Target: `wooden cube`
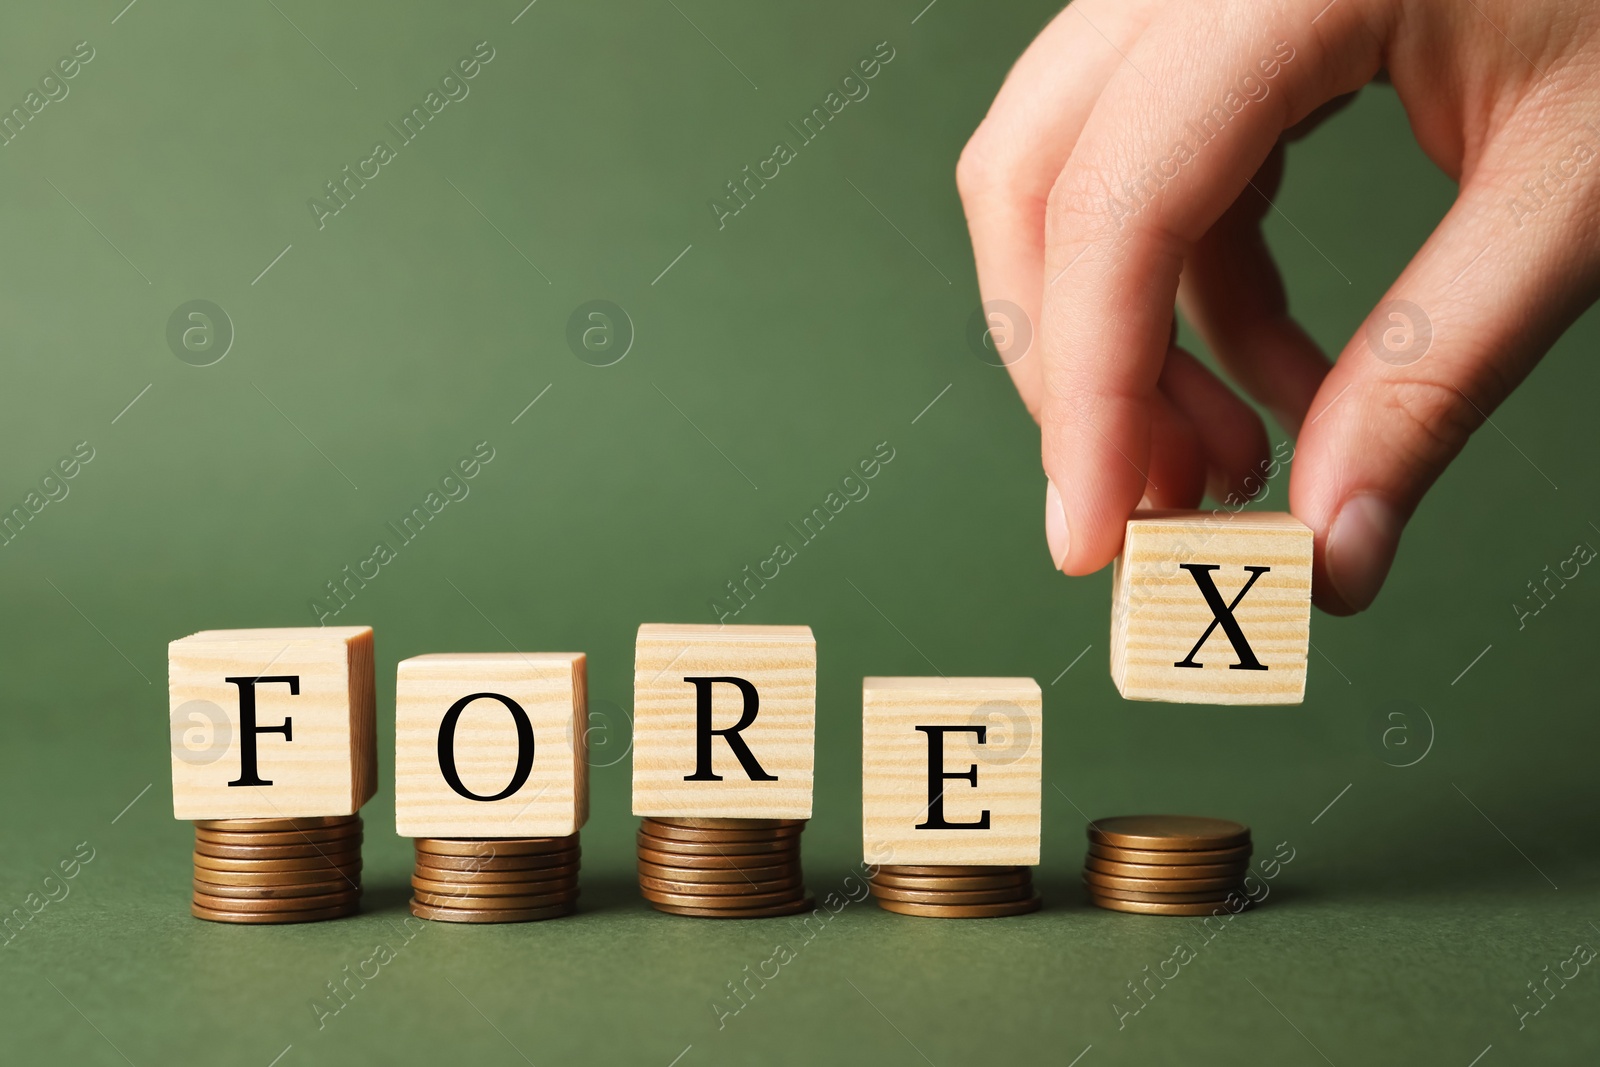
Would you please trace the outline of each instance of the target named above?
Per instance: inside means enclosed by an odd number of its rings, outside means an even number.
[[[1110,671],[1121,694],[1126,699],[1215,704],[1293,704],[1303,701],[1308,657],[1313,531],[1287,513],[1241,512],[1140,511],[1127,524],[1125,547],[1114,568]]]
[[[395,805],[397,833],[409,837],[557,837],[577,833],[588,817],[586,659],[583,653],[511,653],[426,654],[401,661],[397,670]]]
[[[1040,857],[1042,748],[1042,693],[1032,678],[867,677],[863,681],[863,856],[874,864],[953,865],[1037,865]]]
[[[169,713],[174,812],[178,819],[318,817],[355,814],[376,789],[376,759],[373,633],[370,627],[302,627],[203,631],[169,643]]]
[[[634,683],[633,814],[643,816],[810,818],[812,806],[817,659],[814,636],[806,626],[738,626],[643,624],[637,634]]]

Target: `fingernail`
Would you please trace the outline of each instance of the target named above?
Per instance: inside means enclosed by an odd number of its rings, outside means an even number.
[[[1326,561],[1329,579],[1342,600],[1353,610],[1365,610],[1376,597],[1392,564],[1402,529],[1401,521],[1392,507],[1377,494],[1363,493],[1352,497],[1341,507],[1331,527],[1326,544]]]
[[[1062,500],[1058,490],[1052,481],[1047,479],[1046,518],[1046,532],[1048,545],[1053,562],[1058,570],[1063,567],[1070,547],[1070,534]]]

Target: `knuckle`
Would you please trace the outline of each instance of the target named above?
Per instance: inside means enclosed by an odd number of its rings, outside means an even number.
[[[1150,201],[1147,208],[1138,207],[1126,197],[1118,195],[1114,173],[1121,164],[1117,157],[1094,161],[1072,160],[1056,178],[1049,193],[1046,216],[1048,233],[1057,236],[1072,236],[1117,250],[1149,240],[1163,246],[1174,244],[1174,237],[1167,228],[1159,199]]]
[[[1416,464],[1432,469],[1440,468],[1457,454],[1482,421],[1479,411],[1460,390],[1450,385],[1425,379],[1408,378],[1385,383],[1379,395],[1379,409],[1385,417],[1398,421],[1402,429],[1393,441]]]
[[[958,157],[955,174],[958,193],[964,203],[971,203],[991,193],[1003,183],[991,143],[992,139],[986,122],[978,128],[969,139]]]
[[[1047,217],[1051,225],[1076,227],[1087,224],[1091,225],[1102,216],[1096,207],[1104,201],[1107,184],[1094,169],[1081,165],[1068,165],[1057,177],[1051,187],[1047,203]]]
[[[1509,365],[1486,354],[1484,358],[1477,360],[1472,379],[1468,385],[1467,393],[1483,412],[1492,411],[1510,395],[1519,383],[1524,373],[1514,365]]]

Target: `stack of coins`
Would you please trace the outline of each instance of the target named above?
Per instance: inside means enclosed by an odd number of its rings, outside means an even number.
[[[644,819],[638,834],[638,868],[641,893],[655,909],[672,914],[711,918],[757,918],[789,915],[812,909],[814,903],[806,894],[800,856],[800,841],[807,820],[661,817]]]
[[[870,879],[870,891],[882,909],[903,914],[927,917],[957,918],[979,918],[1021,915],[1039,909],[1041,902],[1032,885],[1031,868],[1024,866],[883,865],[876,868]]]
[[[194,889],[191,911],[196,917],[217,922],[253,924],[274,924],[318,921],[354,914],[359,908],[362,828],[359,815],[310,818],[198,820],[195,824]]]
[[[1224,906],[1234,912],[1250,905],[1242,890],[1251,855],[1251,835],[1248,826],[1228,820],[1185,816],[1124,816],[1097,820],[1088,825],[1089,844],[1083,877],[1091,902],[1102,908],[1133,913],[1175,915],[1207,915]]]
[[[576,907],[580,861],[579,837],[576,833],[567,837],[478,839],[415,839],[415,865],[412,879],[413,895],[410,907],[413,915],[432,920],[469,923],[524,922],[569,915]]]

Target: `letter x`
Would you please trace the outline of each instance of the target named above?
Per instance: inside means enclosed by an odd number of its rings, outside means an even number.
[[[1229,669],[1254,670],[1264,671],[1270,669],[1257,659],[1233,614],[1234,610],[1262,574],[1271,570],[1266,566],[1248,566],[1244,568],[1251,575],[1230,604],[1225,604],[1211,577],[1211,572],[1218,570],[1220,565],[1181,564],[1182,568],[1192,575],[1214,617],[1209,625],[1184,660],[1176,662],[1173,666],[1181,668],[1202,668],[1203,664],[1195,661],[1194,656],[1220,623],[1240,662],[1229,666]]]

